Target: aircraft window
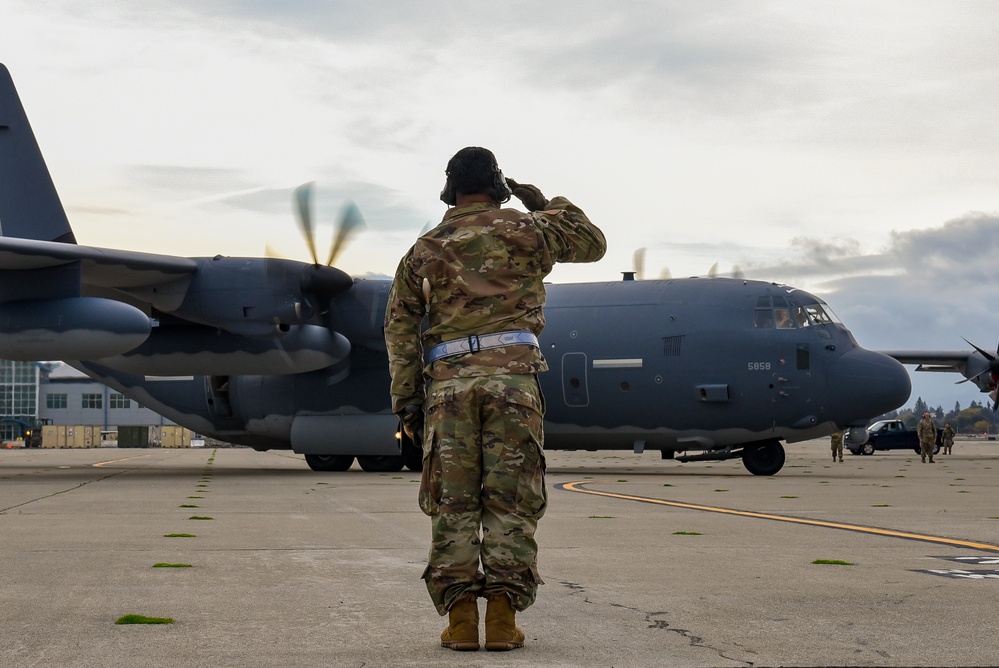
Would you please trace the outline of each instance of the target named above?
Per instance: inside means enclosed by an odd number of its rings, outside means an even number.
[[[817,304],[810,304],[803,307],[812,323],[816,325],[825,325],[833,322],[821,305]]]
[[[759,297],[757,303],[756,308],[760,309],[761,308],[765,308],[769,309],[771,305],[770,297],[766,296],[764,297]]]
[[[780,296],[774,296],[773,299],[773,305],[775,308],[782,307],[788,307],[788,302],[784,297]]]
[[[791,318],[789,310],[786,308],[774,308],[774,318],[777,329],[791,329],[795,328],[794,322]]]
[[[757,308],[755,311],[755,327],[761,329],[769,329],[774,327],[773,320],[773,314],[769,307],[765,308]]]
[[[808,318],[806,311],[801,307],[794,307],[792,310],[792,318],[799,327],[808,327],[811,323]]]
[[[839,324],[842,324],[842,322],[836,315],[829,306],[823,302],[821,306],[823,310],[831,322]]]

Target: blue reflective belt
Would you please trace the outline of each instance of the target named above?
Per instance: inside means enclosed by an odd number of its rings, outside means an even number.
[[[476,352],[483,350],[504,347],[512,345],[527,345],[535,347],[540,347],[537,338],[533,333],[526,331],[508,331],[485,335],[472,335],[466,338],[444,342],[433,347],[426,351],[424,356],[426,365],[428,365],[439,359],[452,356]]]

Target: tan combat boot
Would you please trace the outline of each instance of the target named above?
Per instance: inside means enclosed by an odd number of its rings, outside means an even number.
[[[477,605],[477,597],[473,594],[465,594],[457,599],[448,612],[449,620],[449,626],[441,633],[441,646],[447,648],[458,651],[475,651],[479,649],[479,613]]]
[[[486,636],[485,649],[491,651],[506,651],[523,647],[525,638],[523,631],[515,625],[515,613],[509,597],[504,593],[487,597],[487,603],[485,627]]]

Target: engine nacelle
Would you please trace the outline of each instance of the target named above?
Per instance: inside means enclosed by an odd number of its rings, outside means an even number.
[[[17,301],[0,304],[0,358],[21,361],[69,359],[95,359],[123,353],[143,343],[149,335],[151,328],[150,318],[139,309],[125,303],[107,299],[90,297],[69,297],[65,298]]]
[[[352,350],[349,341],[343,336],[324,327],[313,325],[292,326],[289,332],[280,338],[251,338],[220,330],[199,326],[155,328],[144,344],[125,353],[97,360],[101,364],[122,372],[148,376],[183,376],[278,375],[304,373],[329,367],[346,358]]]

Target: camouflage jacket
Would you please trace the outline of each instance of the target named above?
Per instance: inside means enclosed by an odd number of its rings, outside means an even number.
[[[557,262],[594,262],[602,257],[606,249],[605,237],[580,209],[563,197],[554,197],[545,211],[526,213],[484,202],[450,209],[440,225],[418,239],[399,264],[387,304],[384,329],[390,369],[393,411],[398,411],[408,404],[424,404],[424,375],[435,379],[500,374],[532,374],[548,370],[541,350],[523,344],[440,359],[425,369],[422,350],[444,342],[476,335],[515,330],[529,331],[539,336],[544,327],[545,288],[543,281]],[[420,333],[425,315],[427,328]]]
[[[930,419],[922,418],[917,425],[917,433],[920,441],[926,441],[935,440],[936,436],[936,428],[935,423]]]

